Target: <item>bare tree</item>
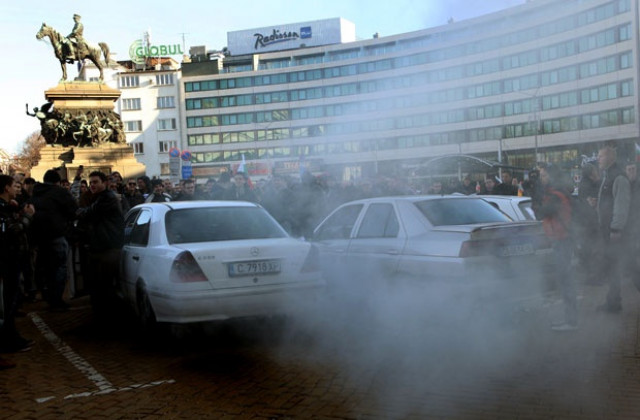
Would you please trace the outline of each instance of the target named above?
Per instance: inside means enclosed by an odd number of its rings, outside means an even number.
[[[19,166],[23,173],[28,173],[35,166],[37,165],[40,159],[40,151],[47,143],[39,130],[29,135],[24,141],[21,151],[16,155],[15,162],[16,166]]]

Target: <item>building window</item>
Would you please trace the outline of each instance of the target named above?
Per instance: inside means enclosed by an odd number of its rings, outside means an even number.
[[[167,119],[159,119],[157,123],[157,129],[162,131],[167,130],[176,130],[177,128],[176,118],[169,118]]]
[[[160,171],[161,175],[169,175],[171,174],[170,169],[170,164],[168,163],[160,163]]]
[[[157,100],[157,108],[174,108],[175,106],[175,98],[172,96],[166,96],[162,97],[158,97]]]
[[[141,99],[139,98],[125,98],[127,99],[122,99],[122,109],[125,110],[140,110],[141,108]]]
[[[134,142],[136,143],[132,143],[134,150],[134,154],[143,154],[144,152],[144,144],[141,142]]]
[[[124,88],[137,87],[139,86],[139,76],[122,76],[120,79],[120,88]]]
[[[174,78],[172,73],[167,73],[165,74],[157,74],[156,77],[156,84],[159,85],[173,85],[174,83]]]
[[[124,126],[125,132],[141,132],[142,130],[142,121],[138,120],[134,121],[124,121]]]
[[[177,141],[160,141],[159,144],[159,153],[168,153],[171,148],[177,148]]]

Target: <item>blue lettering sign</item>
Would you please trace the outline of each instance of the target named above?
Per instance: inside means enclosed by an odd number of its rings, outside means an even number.
[[[300,36],[302,39],[311,38],[312,36],[312,31],[310,26],[306,27],[301,27],[300,30]]]
[[[272,44],[280,42],[296,40],[301,36],[296,32],[281,32],[278,30],[274,29],[270,35],[256,33],[254,35],[256,38],[254,49],[258,49],[258,47],[266,47]]]

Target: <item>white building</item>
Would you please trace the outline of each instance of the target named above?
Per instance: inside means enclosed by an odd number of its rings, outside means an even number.
[[[137,161],[145,165],[147,176],[154,177],[159,176],[166,177],[170,176],[169,152],[170,148],[180,148],[180,136],[182,118],[179,105],[181,101],[179,85],[180,77],[180,67],[178,62],[168,57],[154,58],[148,58],[147,64],[138,65],[130,61],[119,61],[118,64],[105,71],[105,83],[111,87],[121,89],[122,95],[115,105],[115,111],[120,114],[126,135],[127,144],[132,144]],[[96,67],[92,65],[86,65],[81,77],[85,80],[97,80],[98,73]]]

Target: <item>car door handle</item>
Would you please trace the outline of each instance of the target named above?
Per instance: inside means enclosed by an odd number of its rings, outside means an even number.
[[[400,252],[396,249],[389,249],[388,251],[387,249],[387,254],[392,255],[398,255],[399,253]]]
[[[140,257],[139,259],[139,256],[132,256],[132,259],[136,261],[139,261]]]

